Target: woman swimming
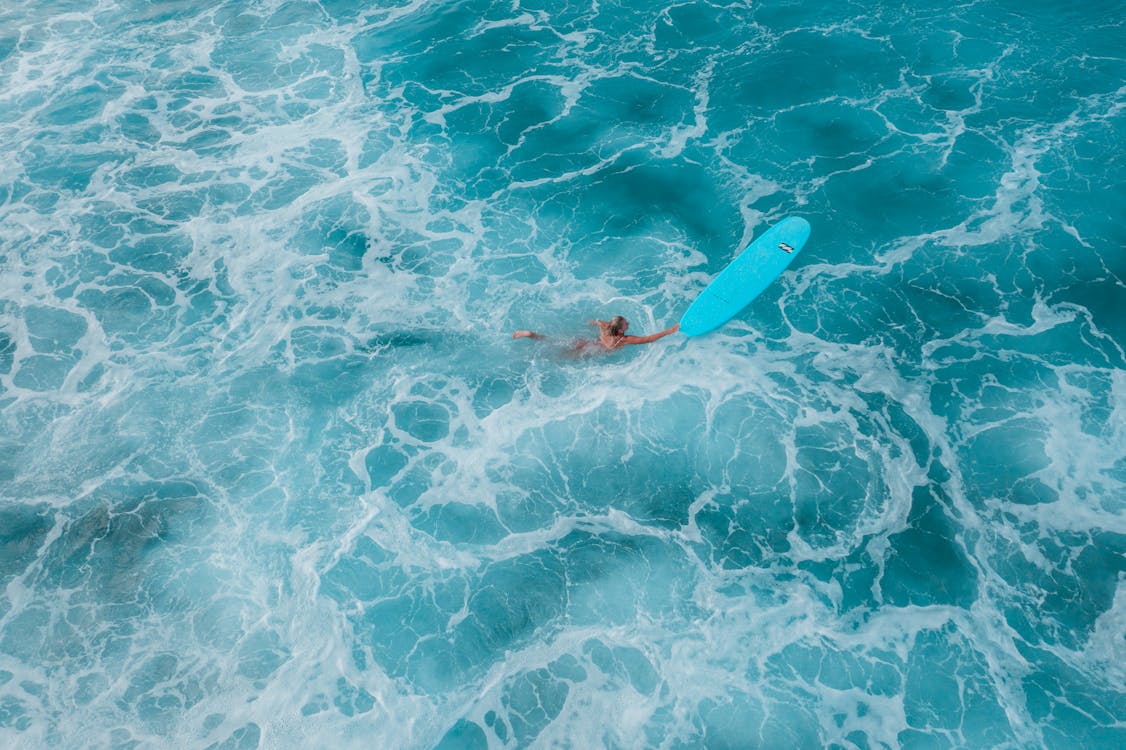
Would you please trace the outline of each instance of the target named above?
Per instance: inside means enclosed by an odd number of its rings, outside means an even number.
[[[645,336],[625,335],[630,323],[622,316],[616,316],[609,321],[593,320],[590,324],[599,326],[600,332],[598,340],[579,339],[571,349],[574,353],[583,354],[593,353],[601,351],[612,351],[630,344],[647,344],[679,331],[679,323],[665,330]],[[512,334],[512,339],[527,338],[539,340],[546,338],[541,334],[528,330],[518,330]]]

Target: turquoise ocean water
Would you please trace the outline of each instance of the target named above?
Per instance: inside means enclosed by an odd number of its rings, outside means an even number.
[[[0,742],[4,748],[1124,748],[1126,733],[1126,3],[1010,0],[886,2],[469,0],[454,2],[44,0],[0,3]],[[789,214],[809,218],[813,237],[787,273],[725,329],[580,361],[561,355],[559,343],[510,340],[514,328],[536,328],[561,341],[589,332],[589,318],[625,314],[637,334],[665,328],[749,239]]]

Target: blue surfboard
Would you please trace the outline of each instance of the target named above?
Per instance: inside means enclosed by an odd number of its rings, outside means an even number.
[[[782,273],[806,243],[810,233],[810,223],[801,217],[789,217],[777,223],[754,241],[716,276],[692,303],[680,321],[680,332],[688,336],[698,336],[712,331],[730,320],[742,310]]]

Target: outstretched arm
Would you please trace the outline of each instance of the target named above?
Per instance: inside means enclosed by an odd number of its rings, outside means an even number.
[[[650,343],[676,332],[679,330],[680,324],[678,323],[669,328],[659,332],[645,336],[626,336],[622,338],[622,344],[645,344]]]

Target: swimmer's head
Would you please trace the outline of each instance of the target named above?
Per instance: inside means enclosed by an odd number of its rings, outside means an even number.
[[[629,325],[628,321],[623,316],[615,316],[610,322],[607,330],[612,336],[620,337],[624,335]]]

